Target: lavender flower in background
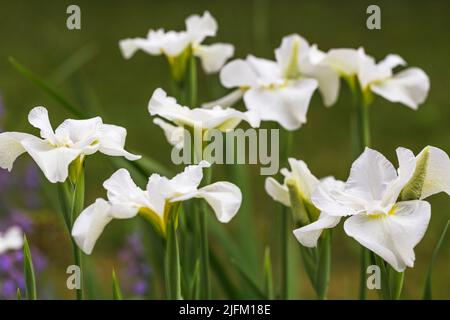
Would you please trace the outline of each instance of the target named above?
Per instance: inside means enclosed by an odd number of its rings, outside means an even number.
[[[152,274],[152,270],[148,264],[145,257],[145,251],[139,234],[135,233],[127,236],[123,246],[119,252],[120,268],[120,274],[121,284],[125,292],[131,296],[141,297],[146,296],[149,292],[149,280]]]
[[[16,299],[18,287],[23,293],[25,290],[25,282],[23,272],[23,262],[24,258],[21,250],[15,250],[13,251],[8,251],[0,255],[0,299]],[[0,231],[6,230],[12,226],[19,226],[26,234],[32,234],[33,230],[33,221],[29,217],[19,210],[11,211],[7,219],[0,220]],[[38,275],[47,267],[47,260],[43,253],[38,248],[31,246],[30,250],[32,251],[33,261],[36,274]]]
[[[18,208],[36,209],[40,207],[41,203],[39,195],[39,188],[40,180],[39,173],[36,166],[33,162],[26,162],[21,168],[21,174],[13,176],[5,170],[0,170],[0,232],[4,232],[13,226],[21,227],[19,228],[30,237],[34,231],[34,222],[26,212]],[[25,289],[25,282],[23,272],[23,252],[20,250],[9,250],[0,254],[0,299],[16,299],[18,287],[23,293]],[[46,268],[47,260],[44,254],[36,247],[31,245],[30,249],[32,252],[34,265],[37,276]],[[0,93],[0,132],[2,132],[5,113],[5,107]],[[22,190],[23,192],[17,194],[17,190]]]

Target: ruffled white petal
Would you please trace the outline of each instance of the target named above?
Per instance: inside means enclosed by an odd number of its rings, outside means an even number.
[[[323,185],[319,185],[314,191],[311,197],[311,200],[315,207],[319,209],[321,212],[325,212],[330,215],[337,216],[344,216],[353,215],[361,212],[364,208],[365,201],[356,197],[350,195],[344,192],[340,192],[332,193]]]
[[[157,125],[162,129],[167,140],[171,145],[178,149],[182,149],[184,144],[184,128],[179,126],[175,126],[167,122],[166,122],[159,118],[154,118],[153,123]]]
[[[219,106],[217,106],[211,109],[197,108],[192,109],[179,105],[174,98],[168,97],[164,90],[157,88],[150,99],[148,109],[151,115],[157,115],[174,123],[180,126],[184,126],[193,127],[201,129],[217,129],[224,131],[235,128],[243,119],[248,122],[253,126],[259,126],[260,119],[256,113],[250,112],[244,113],[231,108],[224,109]]]
[[[215,36],[218,28],[216,20],[211,15],[208,11],[205,11],[202,16],[196,15],[192,15],[187,18],[185,22],[187,32],[195,43],[201,43],[206,37]]]
[[[397,173],[391,162],[389,162],[380,152],[367,148],[352,165],[350,175],[347,181],[346,187],[346,191],[354,196],[370,201],[375,200],[381,200],[387,187],[397,178]]]
[[[286,179],[294,179],[296,182],[304,199],[310,201],[312,194],[318,185],[319,181],[311,172],[305,162],[301,160],[297,160],[293,158],[289,158],[288,161],[292,172],[288,172],[284,170],[282,172],[285,176]]]
[[[421,195],[420,199],[424,199],[432,195],[442,192],[444,192],[450,195],[450,160],[448,155],[442,150],[438,148],[429,146],[423,149],[417,157],[417,162],[428,153],[427,157],[428,156],[426,168],[426,172],[423,183]]]
[[[9,171],[12,171],[14,161],[22,154],[27,151],[23,147],[21,141],[32,138],[38,139],[31,135],[23,133],[15,132],[5,132],[0,134],[0,167]]]
[[[104,181],[103,186],[107,191],[108,200],[115,204],[119,203],[123,203],[136,204],[141,196],[142,190],[134,183],[128,170],[122,168],[113,173],[110,178]]]
[[[99,151],[107,155],[114,156],[122,156],[131,161],[138,160],[142,156],[133,154],[129,152],[124,149],[127,132],[125,128],[119,126],[113,125],[105,124],[100,127],[98,135]]]
[[[391,78],[371,85],[371,90],[375,93],[392,102],[399,102],[413,109],[417,109],[419,105],[423,103],[427,98],[430,86],[430,82],[428,77],[424,71],[418,68],[409,68],[396,74]]]
[[[302,75],[318,80],[318,88],[323,100],[324,105],[327,107],[334,105],[337,100],[339,92],[340,87],[340,83],[339,74],[332,69],[328,66],[324,65],[311,65],[304,69]]]
[[[248,55],[246,60],[254,70],[258,77],[258,84],[263,85],[269,85],[275,83],[281,83],[284,81],[282,72],[277,63],[271,60],[256,57],[252,55]]]
[[[198,192],[196,196],[198,198],[203,198],[210,205],[214,212],[217,218],[220,222],[225,223],[229,222],[236,214],[241,206],[242,200],[242,194],[239,188],[235,185],[231,183],[227,182],[217,182],[201,188]]]
[[[354,76],[358,73],[359,65],[359,60],[363,49],[355,49],[341,48],[339,49],[332,49],[328,51],[325,58],[321,62],[325,65],[329,66],[342,75],[348,77]]]
[[[129,39],[124,39],[119,41],[119,47],[123,57],[126,59],[130,59],[142,46],[144,43],[145,45],[146,40],[142,38],[127,38]]]
[[[288,130],[296,130],[304,123],[306,123],[306,115],[312,95],[317,87],[317,80],[305,79],[292,82],[284,87],[277,89],[253,88],[247,91],[244,95],[244,100],[247,108],[257,112],[261,120],[270,120],[275,121]]]
[[[64,147],[57,147],[50,145],[47,141],[32,137],[22,140],[22,145],[24,148],[30,155],[41,169],[48,180],[53,183],[60,182],[64,182],[68,176],[68,170],[70,163],[76,159],[81,154],[81,150]]]
[[[170,180],[171,185],[175,193],[175,194],[171,196],[177,196],[190,193],[196,191],[201,182],[203,178],[203,168],[207,168],[211,166],[211,164],[203,160],[197,165],[190,165],[185,168],[183,172],[178,174]]]
[[[268,194],[272,199],[281,203],[286,206],[290,207],[291,203],[290,204],[289,192],[287,186],[281,184],[273,178],[271,177],[270,177],[265,180],[265,189]]]
[[[91,205],[86,208],[78,217],[75,221],[72,230],[72,235],[76,243],[85,254],[91,254],[94,247],[98,239],[106,226],[113,218],[111,214],[111,205],[103,199],[99,198]]]
[[[233,56],[234,52],[234,46],[230,44],[218,43],[210,45],[200,45],[195,48],[194,54],[200,58],[203,70],[207,73],[214,73],[218,72],[229,58]]]
[[[322,212],[319,217],[316,221],[303,227],[294,230],[293,232],[297,240],[304,246],[313,248],[317,246],[317,242],[321,234],[324,229],[333,228],[339,223],[341,217],[327,215],[326,213]]]
[[[306,58],[309,53],[310,48],[308,42],[302,37],[297,34],[294,34],[283,37],[280,47],[275,50],[275,57],[278,64],[284,75],[286,75],[300,72],[299,65],[300,61]]]
[[[400,56],[396,54],[389,54],[381,61],[378,64],[380,67],[388,69],[392,69],[391,70],[399,66],[404,66],[406,65],[406,61]]]
[[[227,88],[244,87],[249,87],[253,86],[257,84],[257,73],[250,64],[246,61],[241,59],[237,59],[232,61],[228,63],[221,69],[220,76],[220,80],[223,86]]]
[[[97,136],[99,131],[103,124],[101,117],[95,117],[95,118],[79,120],[67,119],[56,128],[55,135],[58,145],[64,145],[76,149],[80,149],[84,155],[89,155],[95,153],[98,149]]]
[[[28,120],[30,124],[36,128],[40,129],[40,134],[42,138],[47,139],[53,143],[55,142],[54,132],[50,122],[47,109],[43,107],[39,106],[34,108],[29,112],[28,116]]]
[[[396,151],[399,164],[398,176],[393,182],[389,184],[384,193],[382,201],[382,206],[387,208],[390,204],[394,204],[397,201],[400,194],[405,185],[406,185],[413,175],[416,167],[416,159],[412,151],[405,148],[399,147]]]
[[[228,108],[231,107],[238,101],[242,98],[245,92],[245,91],[241,89],[237,89],[232,91],[228,94],[221,98],[217,99],[217,100],[202,104],[202,108],[210,109],[216,106],[220,106],[224,108]]]
[[[407,201],[398,203],[393,209],[392,213],[388,215],[370,216],[363,214],[353,216],[347,219],[344,225],[344,229],[347,234],[352,237],[362,245],[377,254],[392,266],[397,272],[403,272],[406,267],[413,267],[415,258],[414,248],[421,240],[427,228],[430,219],[431,209],[429,203],[422,201]]]

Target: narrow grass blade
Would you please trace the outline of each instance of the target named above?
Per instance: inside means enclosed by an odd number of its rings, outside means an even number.
[[[232,261],[233,265],[235,266],[237,271],[244,283],[248,288],[250,292],[246,292],[246,296],[250,295],[251,296],[256,299],[263,300],[267,300],[268,298],[260,288],[244,270],[234,261]]]
[[[74,116],[77,118],[89,118],[88,114],[76,107],[49,85],[40,77],[25,67],[12,57],[10,57],[9,61],[11,64],[17,71],[36,85],[47,94]],[[149,172],[157,172],[167,176],[170,171],[162,165],[151,159],[143,157],[140,161],[139,164],[135,162],[123,159],[127,162],[137,170],[141,174],[148,178]],[[108,157],[108,159],[112,159],[114,157]]]
[[[230,167],[231,178],[231,182],[235,183],[240,189],[246,191],[240,208],[239,213],[236,217],[236,238],[240,244],[239,249],[245,259],[246,269],[247,270],[252,273],[256,273],[260,271],[258,255],[259,249],[257,246],[256,228],[247,228],[254,222],[252,214],[254,212],[253,203],[254,200],[253,195],[254,195],[249,166],[235,164]]]
[[[423,300],[428,300],[432,299],[432,272],[433,266],[437,257],[437,255],[443,243],[450,225],[450,220],[448,220],[445,226],[435,247],[433,251],[432,257],[427,271],[424,289],[423,296]]]
[[[300,245],[300,249],[301,255],[305,269],[312,286],[313,286],[314,290],[316,290],[316,266],[317,262],[315,256],[315,250],[317,249],[308,248]]]
[[[212,269],[229,299],[235,300],[244,298],[241,293],[241,289],[240,291],[233,282],[233,279],[228,275],[227,270],[223,265],[228,265],[222,261],[221,261],[214,250],[210,250],[210,256]]]
[[[112,281],[113,299],[116,300],[123,300],[123,297],[119,282],[114,269],[113,268],[112,275]]]
[[[94,44],[89,44],[84,46],[77,50],[66,59],[55,69],[50,78],[52,79],[52,83],[59,84],[63,82],[81,68],[94,58],[98,51]]]
[[[17,288],[17,300],[21,300],[21,293],[20,288]]]
[[[264,284],[265,294],[269,300],[273,300],[275,297],[273,281],[272,263],[271,262],[270,248],[266,247],[265,251],[264,260]]]
[[[24,235],[23,253],[24,257],[24,272],[25,280],[26,294],[26,298],[29,300],[36,300],[37,298],[36,285],[34,268],[31,253],[26,236]]]
[[[200,261],[197,259],[192,277],[190,281],[188,291],[189,289],[189,297],[192,299],[199,299],[200,291]]]
[[[84,116],[83,112],[78,109],[59,94],[49,85],[37,75],[25,67],[12,57],[10,57],[9,61],[14,68],[21,74],[26,78],[36,85],[68,111],[78,118],[83,118]]]

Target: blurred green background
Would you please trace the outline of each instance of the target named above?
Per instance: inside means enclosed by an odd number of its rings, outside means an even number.
[[[169,73],[164,57],[153,57],[140,52],[129,60],[122,59],[117,42],[126,37],[145,36],[149,28],[184,29],[184,20],[188,15],[209,10],[219,23],[219,34],[206,42],[228,42],[236,45],[235,57],[245,57],[248,53],[271,59],[283,36],[296,32],[324,50],[337,47],[364,47],[368,53],[379,59],[390,53],[400,54],[410,65],[423,68],[431,78],[431,91],[426,103],[417,111],[376,98],[371,110],[372,145],[395,163],[395,147],[408,147],[416,153],[429,144],[450,151],[450,63],[450,45],[447,34],[450,29],[450,1],[268,1],[182,1],[22,1],[2,0],[0,4],[0,92],[6,110],[0,122],[5,130],[38,133],[27,123],[26,115],[33,106],[42,105],[47,106],[54,127],[70,115],[54,101],[16,71],[7,61],[10,56],[40,75],[80,109],[93,110],[107,122],[128,128],[127,148],[149,156],[178,171],[170,162],[170,148],[159,128],[154,125],[147,111],[147,102],[156,87],[169,88]],[[324,107],[319,96],[315,94],[308,113],[308,123],[295,133],[293,157],[305,160],[318,177],[333,175],[346,180],[352,160],[350,144],[350,121],[351,99],[344,85],[338,103],[328,110]],[[65,287],[65,269],[71,260],[71,252],[60,215],[44,203],[40,209],[29,212],[39,227],[32,239],[49,257],[48,267],[39,280],[41,287],[51,286],[49,297],[72,297]],[[258,235],[254,260],[262,264],[264,247],[270,244],[276,270],[278,262],[278,222],[279,206],[264,193],[264,177],[258,175],[258,166],[248,166],[252,173],[251,190],[243,190],[246,203],[253,203],[252,226]],[[334,233],[333,261],[329,297],[339,299],[357,298],[359,264],[358,247],[354,241],[344,235],[341,224]],[[430,226],[422,242],[417,246],[415,267],[407,271],[403,298],[420,298],[426,270],[435,244],[450,214],[448,197],[441,194],[430,198],[433,213]],[[110,298],[110,277],[112,265],[119,269],[117,248],[122,245],[124,235],[133,230],[132,222],[114,221],[102,236],[89,262],[97,280],[96,297]],[[106,194],[100,185],[114,171],[100,154],[88,159],[86,205]],[[450,299],[450,239],[447,238],[437,259],[434,271],[434,298]],[[292,238],[293,276],[296,298],[315,298],[298,257],[298,245]],[[203,102],[220,97],[226,92],[219,84],[217,75],[207,76],[199,72],[199,100]],[[366,9],[369,4],[378,4],[381,8],[382,30],[366,29]],[[66,7],[74,3],[81,7],[81,30],[67,30],[66,25]],[[150,276],[149,298],[157,298],[161,275],[155,271]],[[230,224],[222,226],[227,232],[235,232],[243,218],[238,215]],[[213,179],[233,180],[225,167]],[[214,248],[220,253],[222,244],[213,237]],[[213,292],[217,299],[225,296],[220,288]],[[237,238],[238,246],[245,246],[247,238]],[[20,196],[21,190],[16,189],[8,201]],[[52,192],[42,187],[42,198]],[[223,266],[232,273],[232,264]],[[18,161],[26,163],[26,155]],[[275,271],[276,288],[278,278]]]

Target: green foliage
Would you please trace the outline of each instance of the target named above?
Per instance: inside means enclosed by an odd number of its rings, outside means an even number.
[[[123,297],[119,281],[116,274],[114,269],[113,268],[112,275],[112,285],[113,299],[116,300],[123,300]]]
[[[433,251],[432,257],[426,274],[425,287],[424,285],[423,298],[424,300],[428,300],[432,299],[432,273],[433,267],[439,251],[443,243],[450,225],[450,220],[448,220],[443,230],[435,247]]]
[[[28,242],[26,236],[24,235],[23,253],[24,257],[24,275],[25,279],[26,297],[29,300],[36,300],[37,298],[36,282],[34,269],[32,257]],[[20,296],[20,292],[19,290],[18,296]]]

